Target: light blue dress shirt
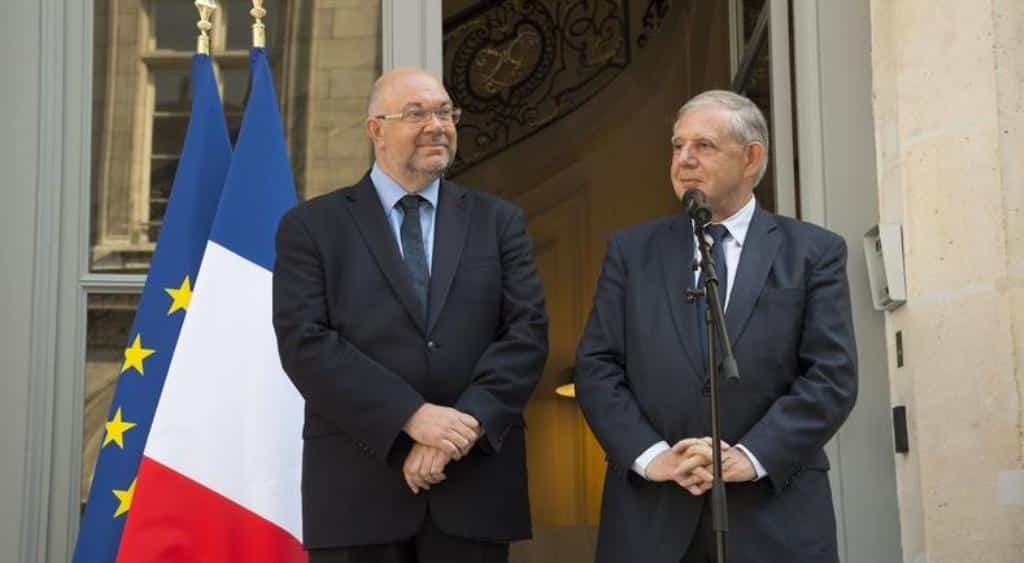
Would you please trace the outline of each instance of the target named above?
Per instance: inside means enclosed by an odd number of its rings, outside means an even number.
[[[379,197],[400,252],[404,259],[404,252],[401,239],[401,226],[405,213],[399,202],[404,197],[409,194],[396,182],[374,164],[370,174],[371,180]],[[439,193],[440,179],[435,179],[417,193],[430,204],[421,204],[419,208],[424,247],[428,266],[428,270],[432,270],[432,262],[435,227],[435,218]]]

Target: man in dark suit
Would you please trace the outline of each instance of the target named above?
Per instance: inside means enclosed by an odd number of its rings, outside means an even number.
[[[440,178],[456,152],[458,112],[439,80],[419,69],[402,69],[385,73],[373,87],[365,128],[373,143],[377,163],[359,183],[300,204],[282,219],[277,236],[277,260],[274,271],[274,321],[283,368],[306,400],[302,487],[304,538],[312,562],[506,562],[509,541],[530,537],[522,410],[541,373],[547,354],[547,316],[522,211],[509,203]]]
[[[727,483],[729,527],[729,562],[838,563],[835,525],[824,448],[854,406],[857,383],[844,239],[819,227],[769,213],[758,207],[752,192],[765,172],[769,133],[763,116],[751,100],[729,92],[709,91],[694,98],[681,108],[673,128],[670,176],[677,197],[694,186],[706,193],[714,215],[709,230],[723,295],[727,327],[742,379],[721,385],[723,481]],[[618,231],[610,239],[593,306],[577,356],[577,396],[585,416],[609,456],[596,560],[603,562],[685,563],[714,561],[715,553],[710,513],[711,451],[708,383],[705,374],[703,303],[687,304],[684,291],[699,282],[692,268],[697,244],[690,218],[682,214]]]

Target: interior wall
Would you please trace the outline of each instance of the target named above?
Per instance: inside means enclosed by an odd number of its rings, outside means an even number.
[[[529,215],[534,216],[581,191],[589,202],[587,233],[587,277],[596,281],[608,236],[616,229],[675,212],[678,206],[669,182],[671,128],[675,112],[692,94],[707,88],[727,88],[730,80],[728,53],[728,15],[725,4],[694,1],[674,4],[658,32],[644,50],[634,47],[633,63],[604,90],[573,113],[499,154],[463,172],[452,180],[506,197],[523,205]],[[634,3],[642,9],[630,17],[640,19],[644,3]]]
[[[583,420],[575,401],[556,396],[553,389],[569,380],[577,343],[590,308],[608,238],[617,229],[677,212],[678,206],[669,181],[671,127],[676,110],[692,95],[707,88],[727,88],[730,80],[727,3],[694,1],[673,4],[661,26],[644,49],[632,44],[632,62],[611,84],[574,112],[519,143],[453,178],[457,182],[501,195],[525,207],[539,269],[545,285],[550,318],[550,354],[545,373],[527,408],[529,469],[535,540],[513,546],[514,561],[591,561],[595,528],[598,518],[606,457]],[[632,3],[631,22],[641,21],[647,3]]]

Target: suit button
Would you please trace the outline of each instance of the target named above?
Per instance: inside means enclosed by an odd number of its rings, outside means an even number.
[[[431,340],[427,342],[427,348],[431,350],[435,350],[440,347],[439,346],[436,342]]]

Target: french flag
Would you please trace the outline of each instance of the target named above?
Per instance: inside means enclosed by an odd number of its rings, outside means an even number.
[[[122,563],[215,561],[220,562],[289,563],[307,561],[301,543],[301,477],[303,401],[281,368],[272,326],[271,289],[275,231],[281,216],[297,202],[272,80],[264,49],[256,48],[251,52],[252,86],[239,136],[199,270],[200,283],[195,287],[170,365],[143,454],[117,558]]]

